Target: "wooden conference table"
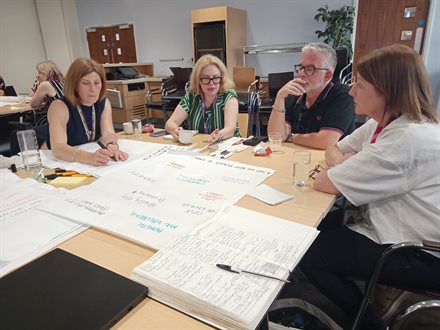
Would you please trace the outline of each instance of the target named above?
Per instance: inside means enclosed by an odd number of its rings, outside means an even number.
[[[281,151],[268,156],[255,157],[252,152],[252,147],[233,155],[228,159],[257,166],[274,168],[276,172],[264,182],[274,188],[287,193],[294,195],[294,199],[275,206],[271,206],[248,196],[243,197],[236,205],[253,210],[305,224],[316,226],[328,211],[335,200],[335,196],[318,192],[313,190],[301,191],[293,187],[292,180],[292,151],[306,149],[286,142],[282,147]],[[154,254],[154,250],[95,228],[91,228],[59,245],[63,249],[129,278],[133,269]],[[212,329],[212,327],[149,298],[147,298],[135,308],[113,327],[116,329]],[[312,154],[312,168],[324,159],[324,151],[310,150]],[[173,143],[160,137],[153,138],[144,133],[140,139],[147,141],[161,143]],[[205,136],[198,135],[193,139],[201,145]],[[134,138],[127,135],[119,133],[119,138]]]
[[[22,113],[35,110],[30,106],[29,102],[24,103],[26,104],[18,104],[20,103],[10,105],[0,106],[0,116],[14,114],[19,113],[23,114]]]

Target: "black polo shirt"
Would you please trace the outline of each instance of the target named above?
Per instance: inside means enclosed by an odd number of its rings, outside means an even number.
[[[329,129],[338,131],[342,134],[341,138],[351,133],[355,128],[355,121],[354,102],[352,96],[348,95],[349,90],[349,86],[344,84],[334,84],[330,82],[321,93],[311,108],[307,108],[305,104],[306,98],[305,94],[299,97],[290,95],[285,99],[286,115],[286,120],[292,127],[292,132],[301,134],[317,132],[323,129]]]

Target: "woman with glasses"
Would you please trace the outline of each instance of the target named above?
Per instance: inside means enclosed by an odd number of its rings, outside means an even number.
[[[416,51],[404,45],[392,45],[373,51],[361,59],[357,67],[358,78],[350,93],[354,98],[356,113],[371,118],[367,123],[326,151],[326,160],[331,169],[321,170],[316,176],[314,188],[319,191],[335,194],[343,194],[353,205],[366,205],[365,222],[321,232],[301,262],[300,267],[310,281],[323,293],[334,302],[354,321],[363,296],[353,279],[369,279],[377,262],[378,257],[390,244],[425,240],[440,241],[440,128],[438,115],[431,93],[428,76],[421,57]],[[390,256],[382,271],[378,283],[388,284],[405,289],[433,290],[440,291],[440,256],[422,252]],[[369,306],[362,321],[361,329],[384,329],[385,325],[372,306]]]
[[[188,129],[192,130],[196,130],[201,133],[209,134],[207,143],[209,144],[237,135],[239,128],[237,124],[238,110],[238,101],[233,82],[229,77],[225,66],[220,59],[212,55],[208,54],[201,57],[196,63],[192,71],[190,79],[190,83],[188,91],[182,99],[165,125],[165,130],[178,140],[179,132],[182,128],[181,125],[186,119],[188,124]]]
[[[353,131],[355,127],[355,118],[353,100],[349,93],[349,86],[341,84],[335,84],[331,82],[337,62],[336,51],[325,43],[310,43],[303,47],[299,65],[295,65],[295,77],[278,91],[268,123],[268,132],[280,132],[286,141],[312,148],[325,149],[334,144],[341,138]]]

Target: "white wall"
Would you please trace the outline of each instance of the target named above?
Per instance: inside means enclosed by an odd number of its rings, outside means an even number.
[[[17,92],[29,92],[36,75],[35,65],[46,58],[44,46],[35,4],[33,0],[0,0],[0,74],[4,79],[7,85],[13,85]]]
[[[272,44],[316,41],[315,30],[323,28],[313,18],[316,13],[316,9],[328,3],[330,8],[338,8],[344,5],[351,5],[353,0],[232,0],[228,1],[212,0],[82,0],[76,0],[77,9],[83,44],[84,56],[88,56],[88,49],[86,40],[85,27],[126,23],[134,23],[137,48],[138,62],[153,62],[156,74],[162,73],[171,74],[168,68],[172,66],[190,66],[192,53],[191,24],[191,10],[195,9],[222,6],[228,6],[245,10],[247,14],[247,45],[258,44]],[[298,54],[280,54],[274,55],[265,54],[261,55],[247,55],[246,60],[246,65],[255,66],[259,75],[266,75],[270,72],[285,71],[291,71],[298,58]],[[160,59],[185,58],[180,62],[161,62]]]
[[[323,27],[313,19],[318,7],[328,4],[331,9],[347,5],[357,4],[357,0],[231,0],[227,1],[215,0],[0,0],[0,73],[8,84],[13,84],[20,93],[29,91],[36,73],[35,64],[47,58],[54,59],[65,71],[71,61],[80,56],[88,56],[85,28],[89,26],[106,25],[130,22],[134,23],[137,48],[138,62],[154,62],[155,72],[169,74],[169,66],[190,66],[192,53],[191,38],[191,9],[228,5],[247,11],[248,45],[317,41],[314,31]],[[426,66],[430,77],[434,98],[440,102],[440,62],[437,58],[440,51],[440,0],[431,0],[430,11],[423,53]],[[246,64],[257,67],[257,74],[264,76],[271,72],[292,70],[292,65],[298,61],[298,54],[281,54],[273,55],[247,55]],[[179,58],[185,58],[179,62],[161,62],[160,59]]]

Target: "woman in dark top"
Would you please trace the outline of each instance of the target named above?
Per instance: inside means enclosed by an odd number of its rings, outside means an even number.
[[[129,156],[119,149],[115,132],[113,127],[111,107],[109,100],[105,97],[106,85],[104,71],[101,65],[90,59],[78,58],[71,65],[67,73],[64,88],[64,97],[53,102],[48,111],[49,131],[50,135],[47,141],[48,146],[56,157],[64,161],[79,162],[95,165],[106,165],[112,157],[117,161],[125,161]],[[99,140],[101,139],[106,148],[100,148],[92,153],[72,147],[85,143]]]

